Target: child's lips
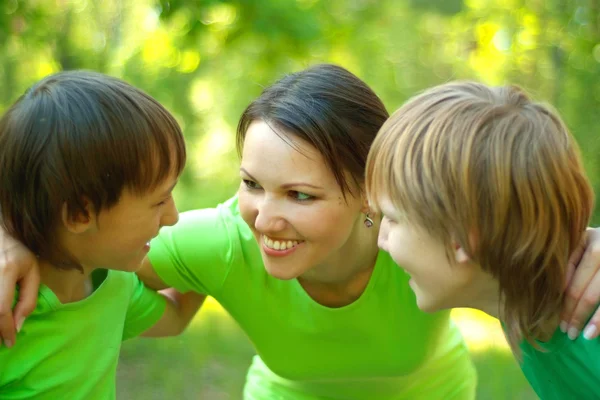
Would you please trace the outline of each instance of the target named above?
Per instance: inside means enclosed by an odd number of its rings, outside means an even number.
[[[404,272],[408,275],[409,279],[409,283],[412,282],[414,282],[414,278],[412,274],[407,270],[403,268]]]

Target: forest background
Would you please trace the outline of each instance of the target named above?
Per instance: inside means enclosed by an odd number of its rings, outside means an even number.
[[[284,75],[323,61],[342,65],[363,79],[380,95],[390,112],[398,108],[407,98],[430,86],[454,79],[474,79],[490,84],[519,83],[537,99],[552,103],[561,113],[582,147],[586,168],[597,192],[599,183],[600,75],[600,0],[184,0],[0,0],[0,113],[35,81],[56,71],[70,69],[91,69],[120,77],[152,94],[176,116],[184,131],[188,145],[189,161],[175,194],[180,210],[213,206],[233,195],[239,183],[238,158],[234,148],[234,130],[242,110],[265,87]],[[118,399],[239,399],[253,349],[246,337],[215,301],[209,301],[184,335],[169,340],[135,339],[124,344],[118,376]],[[478,399],[536,399],[513,360],[496,321],[472,310],[453,310],[453,316],[466,338],[479,372]],[[600,222],[596,212],[592,224]]]

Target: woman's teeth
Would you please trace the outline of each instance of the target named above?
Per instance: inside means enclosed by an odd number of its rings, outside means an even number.
[[[290,249],[298,245],[299,243],[298,241],[294,240],[280,241],[282,240],[273,240],[265,236],[263,236],[263,241],[266,246],[271,249],[278,250],[285,250]]]

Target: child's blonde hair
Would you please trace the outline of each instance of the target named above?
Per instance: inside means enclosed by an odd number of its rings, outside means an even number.
[[[531,101],[522,90],[514,86],[492,87],[472,82],[454,82],[433,88],[411,99],[384,124],[372,146],[367,163],[367,191],[374,206],[384,197],[406,216],[408,221],[422,227],[445,243],[449,252],[453,242],[461,245],[473,260],[498,280],[503,302],[501,317],[506,325],[509,342],[514,350],[522,338],[532,341],[542,330],[543,326],[561,311],[568,258],[582,238],[593,208],[593,192],[583,169],[577,144],[556,112],[547,106]]]

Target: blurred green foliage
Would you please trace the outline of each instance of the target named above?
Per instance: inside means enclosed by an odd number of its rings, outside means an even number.
[[[391,112],[417,91],[453,79],[477,79],[491,84],[514,83],[524,86],[537,98],[552,103],[561,113],[582,146],[586,167],[596,189],[600,183],[600,166],[598,162],[600,117],[600,0],[352,0],[102,0],[2,0],[0,9],[0,112],[13,102],[29,85],[48,74],[63,69],[91,69],[118,76],[148,91],[176,115],[184,130],[189,148],[189,162],[175,195],[182,210],[210,206],[233,195],[238,183],[238,167],[233,136],[238,119],[245,106],[268,84],[288,73],[318,62],[334,62],[349,68],[374,88]],[[222,398],[214,395],[183,395],[181,390],[174,398]],[[185,368],[202,368],[204,358],[200,357]],[[486,399],[493,387],[481,381]],[[243,371],[230,370],[241,383]],[[177,361],[162,366],[166,369],[177,369]],[[165,383],[156,371],[156,383]],[[155,341],[151,346],[168,346]],[[247,356],[248,346],[239,351]],[[600,222],[596,212],[593,224]],[[136,353],[129,347],[132,358]]]
[[[237,183],[237,156],[234,149],[233,134],[241,111],[264,87],[285,74],[318,62],[334,62],[345,66],[368,82],[383,99],[391,112],[420,89],[452,79],[471,78],[494,84],[510,82],[522,85],[540,99],[549,101],[559,109],[584,149],[585,162],[596,188],[599,184],[598,143],[600,92],[600,0],[413,0],[405,2],[390,0],[204,0],[128,0],[4,0],[0,5],[0,111],[12,102],[34,81],[54,71],[65,69],[88,68],[119,76],[144,89],[164,103],[178,117],[188,140],[190,161],[176,195],[182,209],[210,206],[234,193]]]

